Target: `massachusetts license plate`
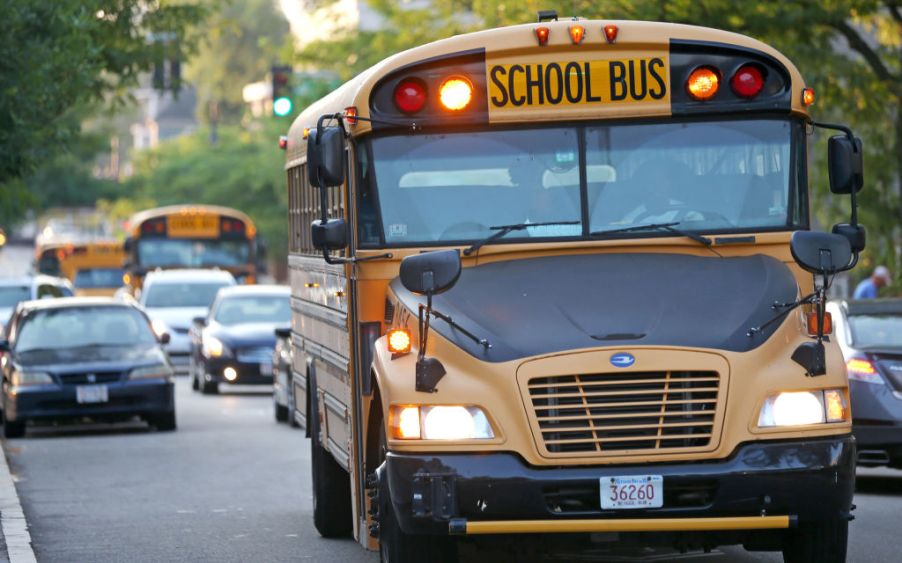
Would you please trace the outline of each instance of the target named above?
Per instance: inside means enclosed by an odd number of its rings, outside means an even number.
[[[106,385],[85,385],[76,387],[77,403],[104,403],[109,401],[108,390]]]
[[[602,509],[623,509],[658,508],[663,506],[663,478],[659,475],[635,475],[629,476],[602,477],[600,480],[601,502]]]
[[[272,376],[272,362],[265,362],[260,364],[260,374],[266,376]]]

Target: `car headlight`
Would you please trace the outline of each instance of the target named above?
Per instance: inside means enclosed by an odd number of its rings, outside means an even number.
[[[202,353],[205,357],[212,358],[216,358],[224,356],[229,356],[230,354],[228,347],[223,344],[222,341],[212,336],[202,336]]]
[[[163,321],[158,319],[153,319],[151,323],[152,328],[158,339],[161,339],[163,335],[167,333],[172,334],[172,332],[167,324]]]
[[[773,427],[796,426],[831,423],[845,422],[849,420],[849,410],[844,389],[829,389],[828,390],[783,392],[768,397],[761,409],[758,422],[758,427]]]
[[[12,372],[11,379],[11,384],[16,387],[39,385],[53,384],[54,380],[50,374],[46,372],[30,371],[25,371],[16,369]]]
[[[168,364],[157,364],[156,365],[146,366],[133,369],[129,374],[129,380],[162,378],[168,378],[173,376],[173,370]]]
[[[455,440],[490,439],[494,438],[494,432],[483,410],[479,407],[452,405],[402,405],[392,407],[390,423],[392,437],[396,439]]]

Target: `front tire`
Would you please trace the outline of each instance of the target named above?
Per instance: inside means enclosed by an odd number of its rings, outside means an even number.
[[[784,563],[844,563],[846,559],[848,543],[848,520],[841,518],[835,518],[822,522],[803,524],[797,529],[792,531],[785,541],[783,552]]]
[[[10,421],[6,419],[6,412],[4,409],[3,420],[3,434],[4,438],[20,438],[24,436],[25,432],[26,421],[22,420]]]
[[[177,427],[176,414],[174,410],[163,413],[151,415],[148,419],[149,424],[155,427],[158,431],[165,432],[174,431]]]
[[[274,399],[275,420],[278,422],[287,422],[289,417],[288,406],[278,404]]]

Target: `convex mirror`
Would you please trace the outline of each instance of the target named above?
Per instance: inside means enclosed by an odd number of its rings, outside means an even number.
[[[347,229],[344,219],[329,219],[324,223],[319,220],[313,221],[311,225],[312,235],[312,243],[314,247],[319,250],[335,251],[343,249],[347,246]]]
[[[459,252],[455,250],[443,250],[408,256],[403,259],[400,266],[400,279],[403,286],[411,292],[422,295],[435,295],[448,290],[456,283],[461,273],[461,262]]]
[[[791,253],[796,262],[805,270],[812,273],[831,275],[849,268],[852,261],[852,250],[848,239],[838,234],[808,231],[795,231],[792,236],[790,244]]]

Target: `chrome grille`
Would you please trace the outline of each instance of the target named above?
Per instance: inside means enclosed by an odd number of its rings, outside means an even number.
[[[711,371],[668,371],[664,372],[629,372],[541,377],[528,380],[528,392],[545,449],[551,454],[563,454],[617,451],[658,450],[705,447],[712,443],[720,384],[719,373]]]
[[[84,372],[78,373],[60,374],[59,377],[63,385],[102,383],[110,383],[120,381],[124,372]]]

